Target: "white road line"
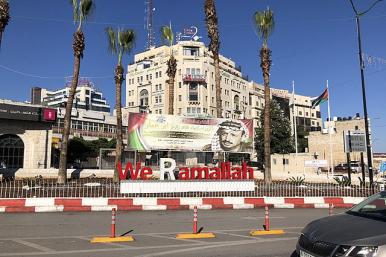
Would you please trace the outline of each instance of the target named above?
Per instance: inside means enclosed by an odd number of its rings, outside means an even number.
[[[177,253],[197,250],[214,248],[219,247],[233,246],[246,244],[267,242],[274,241],[284,241],[297,239],[297,237],[289,237],[285,238],[279,238],[261,239],[260,241],[254,240],[225,241],[219,242],[214,242],[204,246],[201,241],[201,246],[194,245],[190,244],[177,244],[169,245],[153,246],[137,247],[133,247],[129,249],[121,248],[103,248],[99,249],[77,250],[62,251],[40,252],[16,253],[0,253],[0,256],[19,256],[22,254],[23,256],[44,255],[56,255],[61,256],[65,254],[95,253],[102,252],[115,252],[131,250],[139,250],[158,249],[178,247],[178,248],[185,247],[192,247],[176,250],[170,250],[163,252],[159,252],[152,254],[139,255],[134,257],[150,257],[161,256],[167,254]]]
[[[76,238],[80,237],[91,238],[95,236],[95,234],[91,235],[76,235],[60,236],[56,236],[36,237],[22,237],[8,238],[10,237],[4,238],[0,238],[0,241],[11,241],[20,239],[21,240],[42,239],[53,239],[72,238]],[[129,234],[133,236],[138,235],[150,235],[154,234],[159,235],[166,235],[182,233],[188,233],[192,231],[175,231],[173,232],[169,232],[149,233],[131,233]],[[253,228],[228,229],[221,230],[212,230],[210,231],[214,233],[217,232],[230,232],[245,231],[249,231],[254,229],[256,229],[252,227]],[[283,230],[290,229],[303,229],[303,225],[302,227],[298,227],[294,226],[295,227],[279,227],[276,229],[285,229]]]
[[[214,243],[210,245],[201,246],[182,249],[172,250],[161,252],[147,254],[134,256],[135,257],[153,257],[180,253],[194,251],[199,251],[205,249],[215,248],[222,247],[236,246],[241,245],[256,243],[260,243],[259,241],[253,240],[244,240],[240,241],[226,242],[227,243],[222,242]],[[295,238],[282,238],[279,240],[271,240],[274,241],[280,241],[291,240]],[[263,240],[266,241],[268,240]]]
[[[178,239],[174,237],[161,235],[155,233],[153,234],[146,234],[146,236],[154,237],[159,238],[163,238],[173,240],[181,241],[192,242],[198,244],[210,244],[207,242],[194,240],[186,239]]]
[[[17,239],[13,240],[13,241],[35,249],[39,250],[43,252],[55,252],[55,250],[42,246],[41,245],[30,242],[25,241],[25,240],[20,239]]]
[[[259,238],[250,236],[236,234],[223,232],[217,232],[219,231],[215,232],[218,234],[222,234],[227,235],[238,237],[252,239],[256,239],[254,240],[259,241]]]

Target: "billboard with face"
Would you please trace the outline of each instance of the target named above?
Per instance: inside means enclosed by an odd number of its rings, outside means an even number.
[[[128,119],[128,147],[133,150],[171,150],[194,151],[210,151],[217,152],[221,151],[230,152],[252,152],[253,142],[253,124],[252,120],[242,119],[244,120],[224,119],[206,119],[192,118],[180,116],[134,113],[130,113]]]

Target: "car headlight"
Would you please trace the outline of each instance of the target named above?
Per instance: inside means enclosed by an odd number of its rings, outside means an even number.
[[[378,247],[374,246],[357,246],[350,252],[349,256],[356,257],[375,257],[377,253]]]
[[[345,255],[351,248],[351,246],[348,246],[343,245],[339,246],[337,250],[335,252],[333,256],[335,257],[344,256],[345,256]]]

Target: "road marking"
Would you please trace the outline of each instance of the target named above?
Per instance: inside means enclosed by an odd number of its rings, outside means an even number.
[[[245,216],[247,217],[243,217],[240,219],[252,220],[265,219],[265,217],[257,217]],[[286,219],[286,217],[271,217],[270,215],[270,219]]]
[[[178,239],[174,237],[167,236],[156,234],[147,234],[146,236],[154,237],[158,238],[162,238],[175,240],[180,241],[192,242],[198,244],[198,243],[201,244],[208,244],[209,242],[200,241],[189,239]]]
[[[25,240],[20,239],[17,239],[13,240],[13,241],[35,249],[39,250],[43,252],[55,252],[55,250],[42,246],[41,245],[30,242],[25,241]]]
[[[57,239],[70,238],[87,237],[91,238],[95,236],[95,234],[91,234],[93,235],[82,235],[62,236],[56,236],[36,237],[21,237],[9,238],[11,237],[4,238],[0,238],[0,241],[11,241],[20,239],[21,240],[42,239]],[[133,236],[140,235],[150,235],[154,234],[161,235],[166,235],[182,233],[188,233],[192,231],[174,231],[174,232],[144,233],[129,233]],[[249,231],[255,228],[241,228],[239,229],[226,229],[222,230],[222,229],[216,230],[212,230],[210,231],[214,233],[217,232],[230,232],[245,231]],[[292,229],[301,229],[305,227],[301,226],[303,227],[299,227],[293,226],[295,227],[279,227],[276,229],[285,229],[283,230]]]
[[[259,241],[259,238],[250,236],[236,234],[224,232],[218,232],[218,231],[215,233],[220,234],[221,234],[233,236],[244,238],[255,239],[257,241]]]
[[[231,242],[223,243],[225,242],[214,243],[210,245],[201,246],[188,248],[182,249],[172,250],[161,252],[147,254],[134,256],[135,257],[153,257],[171,254],[176,254],[186,252],[208,249],[221,247],[236,246],[255,243],[260,243],[259,241],[253,240],[243,240],[241,241]],[[271,240],[274,241],[280,241],[291,240],[295,238],[281,238],[278,240]]]

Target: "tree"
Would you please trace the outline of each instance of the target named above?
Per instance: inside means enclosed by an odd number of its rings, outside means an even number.
[[[9,9],[9,5],[8,0],[0,0],[0,46],[1,48],[2,35],[4,32],[5,28],[8,24],[10,17]]]
[[[122,137],[122,121],[121,98],[121,89],[123,81],[124,80],[123,75],[124,69],[122,65],[122,58],[124,54],[130,54],[130,53],[134,46],[135,40],[135,32],[131,29],[119,29],[116,31],[110,27],[105,29],[108,37],[109,50],[113,54],[118,54],[118,63],[115,69],[115,76],[114,76],[116,88],[116,107],[117,125],[116,136],[117,140],[113,181],[115,182],[119,182],[118,168],[118,163],[121,162],[122,156],[123,141]]]
[[[218,21],[215,4],[215,0],[205,0],[205,4],[204,8],[205,14],[205,20],[208,32],[208,36],[210,40],[209,47],[209,51],[211,51],[213,55],[215,72],[215,79],[216,99],[216,103],[217,117],[222,118],[222,107],[221,92],[220,79],[221,81],[220,72],[220,64],[219,55],[220,43],[218,25]]]
[[[262,70],[264,82],[264,96],[265,100],[264,117],[264,152],[265,160],[264,179],[266,183],[272,183],[271,168],[270,157],[271,151],[270,147],[271,143],[270,132],[270,113],[269,109],[270,103],[270,85],[269,87],[270,79],[271,55],[271,51],[268,47],[268,37],[272,34],[274,27],[274,19],[273,12],[268,8],[267,10],[260,12],[258,11],[254,13],[253,19],[258,37],[263,41],[262,47],[260,51],[260,66]]]
[[[270,109],[269,107],[271,122],[271,127],[270,148],[272,153],[276,153],[285,154],[290,153],[295,151],[293,139],[291,129],[291,124],[289,118],[285,116],[283,111],[275,100],[270,102]],[[258,162],[262,164],[265,160],[265,139],[264,141],[265,133],[264,119],[265,115],[262,111],[260,118],[261,123],[259,127],[255,129],[255,146],[258,157]]]
[[[173,115],[174,113],[174,84],[177,67],[177,62],[175,58],[174,59],[173,51],[172,47],[174,42],[174,34],[172,30],[171,23],[170,26],[162,26],[161,29],[161,36],[163,40],[169,44],[170,52],[170,57],[168,61],[167,62],[168,67],[166,72],[169,77],[168,83],[169,95],[168,114]]]
[[[73,46],[74,62],[73,75],[71,83],[71,86],[66,106],[66,110],[64,120],[64,129],[63,129],[61,146],[59,166],[58,179],[58,184],[64,184],[67,179],[67,156],[68,142],[70,130],[71,120],[71,112],[78,82],[80,67],[80,61],[83,57],[83,53],[85,48],[84,35],[82,29],[82,24],[92,12],[94,5],[92,0],[73,0],[71,1],[73,8],[73,14],[74,24],[79,23],[76,31],[73,35]]]

